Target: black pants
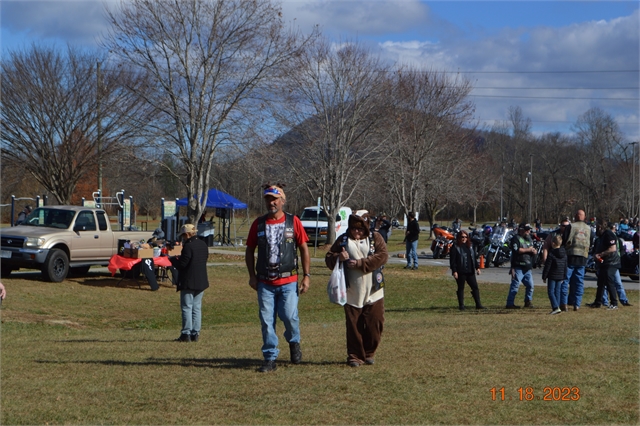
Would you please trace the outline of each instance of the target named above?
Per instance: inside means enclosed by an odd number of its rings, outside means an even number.
[[[458,277],[456,281],[458,289],[457,290],[457,295],[459,306],[464,306],[464,291],[465,281],[469,286],[477,308],[478,307],[482,306],[480,301],[479,288],[477,282],[475,273],[466,274],[458,273]]]
[[[617,292],[615,286],[616,277],[615,276],[617,268],[604,265],[599,268],[597,282],[597,289],[595,301],[596,304],[601,305],[602,303],[602,299],[605,288],[606,287],[609,294],[610,302],[610,306],[617,306]]]

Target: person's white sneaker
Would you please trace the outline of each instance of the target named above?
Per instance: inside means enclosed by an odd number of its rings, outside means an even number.
[[[549,314],[552,315],[559,314],[563,311],[559,308],[556,308],[556,309],[550,312]]]

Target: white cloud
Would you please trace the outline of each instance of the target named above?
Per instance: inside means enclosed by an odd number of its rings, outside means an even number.
[[[508,96],[504,98],[475,97],[478,118],[505,120],[509,105],[520,105],[524,113],[534,121],[534,127],[567,131],[572,123],[547,123],[555,121],[574,121],[591,107],[597,106],[617,117],[624,131],[631,140],[639,137],[638,124],[624,124],[638,122],[638,101],[600,101],[593,98],[639,98],[639,90],[617,90],[612,88],[625,87],[638,87],[638,71],[640,46],[639,13],[637,9],[631,15],[607,21],[589,21],[556,28],[546,27],[508,28],[494,34],[471,38],[442,37],[436,43],[417,39],[400,42],[388,41],[379,44],[383,57],[395,62],[448,71],[478,71],[467,75],[476,87],[491,87],[495,89],[475,89],[474,95]],[[591,73],[586,71],[620,71],[637,70],[633,73],[625,72]],[[480,71],[502,71],[499,75]],[[525,97],[547,97],[548,99],[529,99]],[[518,90],[498,89],[505,88],[529,88]],[[520,73],[523,71],[535,71],[535,73]],[[558,71],[575,71],[570,74]],[[595,88],[611,88],[599,91]],[[587,87],[591,90],[576,90]]]
[[[425,4],[417,0],[302,0],[300,1],[284,1],[283,6],[284,17],[288,21],[295,19],[297,23],[303,30],[307,30],[318,24],[322,31],[334,37],[347,36],[352,37],[402,33],[427,21],[429,9]]]

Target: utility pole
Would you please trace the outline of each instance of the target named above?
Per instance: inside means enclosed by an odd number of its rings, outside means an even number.
[[[531,223],[532,217],[532,170],[533,154],[530,154],[530,162],[529,183],[529,206],[528,219],[528,223]]]
[[[97,143],[98,165],[98,190],[101,199],[103,190],[102,183],[103,183],[102,168],[102,143],[101,139],[102,135],[101,122],[101,81],[100,62],[97,62]],[[102,200],[99,200],[100,205]]]
[[[632,172],[632,193],[631,212],[630,217],[635,217],[635,211],[636,207],[635,202],[635,169],[636,159],[635,152],[635,148],[638,143],[637,141],[629,143],[632,147],[632,158],[633,156],[632,165],[633,163]]]

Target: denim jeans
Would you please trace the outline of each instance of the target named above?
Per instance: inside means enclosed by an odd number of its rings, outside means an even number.
[[[567,278],[564,282],[562,288],[562,299],[561,303],[567,305],[581,307],[582,297],[584,293],[584,286],[585,266],[573,266],[569,265],[567,268]]]
[[[284,336],[287,342],[292,343],[300,343],[300,335],[298,311],[298,286],[296,282],[279,286],[270,285],[259,281],[257,291],[259,307],[259,316],[261,324],[263,342],[262,351],[265,360],[276,360],[279,354],[278,343],[278,338],[276,332],[276,320],[278,316],[284,324],[285,328]]]
[[[413,262],[413,267],[418,267],[418,257],[417,252],[418,240],[411,242],[410,241],[406,241],[406,250],[407,266],[411,267]]]
[[[512,278],[509,293],[507,299],[507,306],[514,305],[515,299],[521,282],[525,286],[526,290],[524,301],[532,301],[533,294],[534,288],[531,270],[524,271],[518,268],[514,268],[515,274],[515,278]]]
[[[561,297],[561,288],[563,284],[564,280],[554,280],[548,279],[547,284],[548,295],[551,305],[552,309],[556,309],[559,308]]]
[[[616,278],[615,282],[615,286],[619,299],[621,303],[628,303],[628,299],[622,282],[620,274],[618,269],[616,269],[615,278]],[[609,303],[608,292],[604,291],[602,299],[602,305],[608,306]]]
[[[182,313],[182,334],[188,334],[192,335],[199,334],[201,328],[202,300],[204,291],[202,290],[194,291],[196,290],[180,290],[180,301]]]

